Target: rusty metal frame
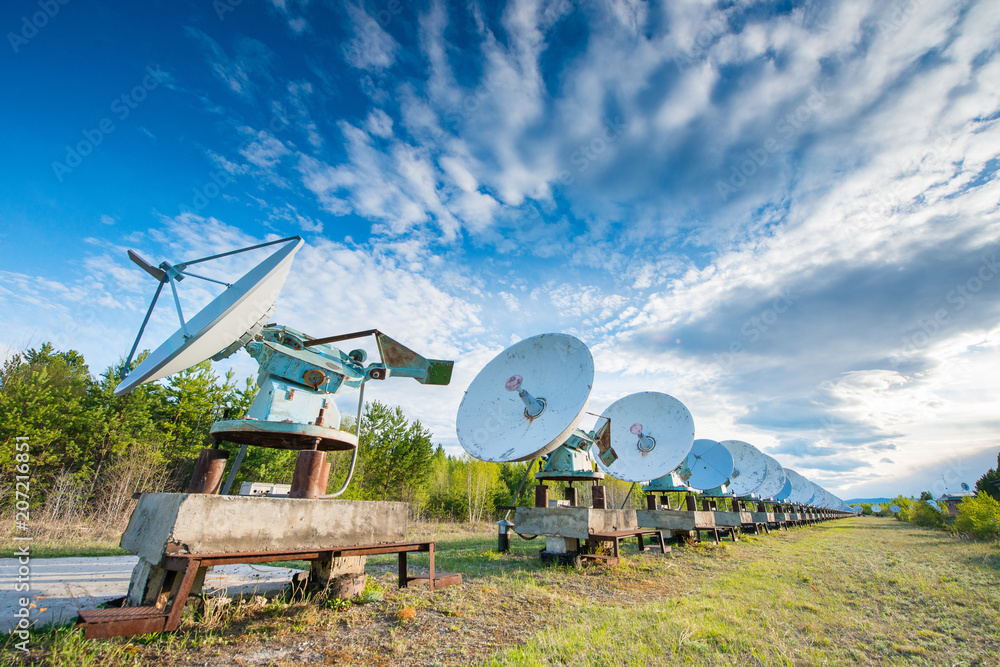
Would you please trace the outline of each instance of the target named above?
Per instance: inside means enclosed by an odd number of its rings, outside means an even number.
[[[310,549],[229,553],[191,554],[169,553],[172,546],[175,550],[180,545],[169,545],[162,566],[174,576],[165,577],[158,599],[168,598],[162,609],[156,606],[130,607],[80,611],[78,625],[85,626],[85,638],[98,638],[166,631],[175,631],[199,570],[210,566],[243,563],[247,564],[291,560],[331,560],[337,557],[398,554],[398,584],[400,588],[426,584],[430,591],[461,583],[462,575],[435,571],[435,542],[401,542],[395,543],[349,546],[324,549]],[[429,554],[429,571],[427,576],[408,574],[407,554],[424,552]]]

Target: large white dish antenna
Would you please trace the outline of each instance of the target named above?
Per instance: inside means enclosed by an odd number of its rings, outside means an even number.
[[[762,485],[754,492],[762,499],[771,499],[783,489],[786,479],[785,471],[778,461],[769,455],[764,454],[767,464],[767,470]]]
[[[733,471],[733,458],[728,449],[715,440],[707,439],[695,439],[692,445],[691,450],[680,467],[680,478],[690,487],[698,490],[715,489],[728,481]]]
[[[807,504],[812,497],[813,492],[811,483],[804,477],[795,471],[785,468],[786,477],[791,485],[791,491],[785,499],[788,503],[799,505]]]
[[[792,487],[791,482],[787,475],[788,470],[785,468],[786,476],[784,485],[779,493],[773,496],[775,500],[783,502],[787,501],[788,497],[792,491]]]
[[[763,483],[767,472],[767,461],[763,453],[751,444],[736,440],[727,440],[720,443],[730,451],[734,461],[734,469],[728,485],[729,492],[735,496],[748,496],[756,492]]]
[[[895,504],[889,505],[889,509],[893,514],[897,514],[901,511],[901,507]]]
[[[157,348],[116,387],[114,394],[120,397],[143,383],[154,381],[189,368],[219,353],[237,341],[268,315],[288,275],[294,255],[303,244],[302,238],[292,237],[288,242],[248,272],[235,283],[228,287]]]
[[[620,480],[639,482],[657,479],[676,469],[690,453],[694,439],[694,421],[690,412],[677,398],[658,392],[639,392],[622,398],[610,405],[601,415],[601,420],[608,420],[598,428],[596,440],[599,451],[598,464],[605,472]]]
[[[527,460],[549,453],[567,440],[581,419],[591,392],[595,370],[593,358],[587,346],[575,337],[563,334],[543,334],[523,340],[500,353],[479,372],[465,393],[457,414],[456,427],[459,442],[472,457],[488,462],[511,462]]]
[[[879,513],[883,510],[882,509],[880,505],[872,505],[871,509],[873,513]]]

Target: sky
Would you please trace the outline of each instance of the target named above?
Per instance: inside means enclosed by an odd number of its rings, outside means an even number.
[[[368,389],[366,397],[400,405],[452,453],[459,453],[454,417],[465,389],[488,360],[517,340],[548,331],[575,335],[590,346],[597,371],[588,410],[596,415],[618,398],[639,391],[662,391],[683,401],[695,418],[696,437],[745,440],[843,498],[955,490],[995,465],[1000,443],[1000,223],[1000,6],[990,2],[650,2],[574,0],[492,2],[261,0],[127,2],[18,0],[0,8],[0,83],[7,92],[0,108],[0,356],[46,342],[83,352],[95,376],[127,354],[156,284],[125,256],[131,247],[154,263],[185,260],[298,233],[306,240],[279,300],[274,320],[317,337],[376,327],[427,357],[456,360],[449,387],[424,387],[400,378]],[[177,327],[176,314],[168,307],[156,310],[142,346],[155,347]],[[210,286],[184,284],[183,305],[191,313],[213,296]],[[219,366],[250,376],[256,364],[243,352]],[[230,261],[213,270],[235,277],[249,266]],[[352,413],[351,396],[337,402]]]

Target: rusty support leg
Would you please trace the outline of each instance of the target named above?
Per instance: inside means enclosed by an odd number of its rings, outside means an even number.
[[[303,450],[298,453],[289,496],[293,498],[317,498],[325,493],[329,478],[323,476],[324,470],[329,476],[330,466],[326,462],[326,452],[313,450]]]
[[[216,448],[203,448],[197,461],[187,493],[218,494],[229,453]]]
[[[408,581],[407,552],[401,551],[398,555],[398,587],[403,588],[407,586]]]
[[[535,508],[548,507],[548,488],[543,484],[536,485],[535,498]]]
[[[574,507],[578,506],[578,489],[572,486],[567,486],[564,491],[564,495],[565,499],[569,502],[569,505]]]
[[[434,591],[435,579],[435,545],[432,541],[429,546],[429,590]]]
[[[651,493],[646,495],[647,507],[648,510],[653,511],[659,509],[658,506],[657,497]]]
[[[692,511],[692,512],[697,510],[697,506],[696,501],[693,495],[689,494],[685,496],[686,511]]]
[[[606,509],[606,487],[600,485],[596,485],[592,487],[593,509]]]

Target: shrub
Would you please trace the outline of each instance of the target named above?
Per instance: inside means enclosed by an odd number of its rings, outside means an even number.
[[[986,494],[981,492],[975,496],[964,499],[958,506],[958,513],[955,524],[955,528],[958,532],[982,539],[995,539],[1000,538],[1000,502]]]
[[[909,509],[909,520],[915,525],[930,528],[935,528],[943,526],[945,522],[942,513],[923,500],[920,500],[913,503]]]

